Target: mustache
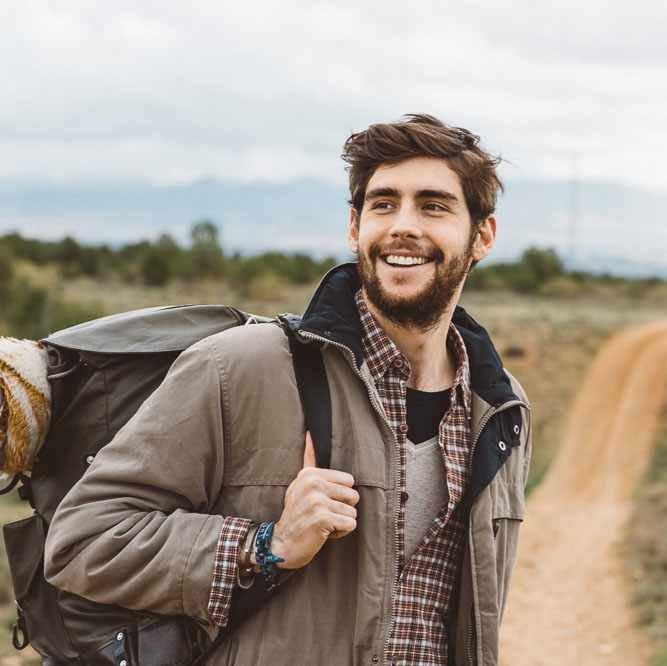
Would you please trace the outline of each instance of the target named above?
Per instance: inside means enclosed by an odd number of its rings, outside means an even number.
[[[382,246],[378,243],[372,245],[369,249],[369,258],[373,261],[377,260],[382,255],[390,254],[398,252],[407,252],[419,256],[425,256],[431,260],[440,263],[444,261],[445,257],[443,252],[438,248],[434,248],[431,252],[426,252],[416,244],[403,242],[398,243],[394,243],[384,246]]]

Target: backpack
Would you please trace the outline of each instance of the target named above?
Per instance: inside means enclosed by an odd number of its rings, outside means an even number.
[[[18,617],[12,633],[13,646],[19,650],[30,644],[42,656],[44,666],[75,664],[82,666],[182,666],[200,663],[248,617],[279,591],[291,574],[284,572],[276,585],[269,587],[260,575],[249,589],[237,587],[233,595],[230,621],[212,643],[202,624],[191,618],[160,615],[96,603],[53,587],[44,578],[44,544],[51,520],[61,500],[83,474],[100,449],[107,444],[161,382],[176,357],[189,346],[210,335],[236,326],[280,324],[288,337],[307,428],[311,431],[319,467],[330,467],[331,418],[329,390],[319,346],[297,341],[291,331],[300,320],[292,314],[273,319],[258,317],[225,305],[185,305],[142,309],[105,317],[57,332],[42,340],[48,352],[48,375],[52,396],[52,418],[47,436],[30,475],[18,474],[4,492],[20,483],[19,495],[35,509],[30,517],[5,525],[3,531],[16,602]]]

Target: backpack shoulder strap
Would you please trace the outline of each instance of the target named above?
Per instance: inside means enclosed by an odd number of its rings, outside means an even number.
[[[319,346],[315,344],[307,344],[300,341],[292,330],[287,327],[287,332],[300,398],[303,406],[306,430],[310,432],[314,444],[317,466],[321,468],[329,468],[331,463],[332,419],[330,392],[324,364]]]

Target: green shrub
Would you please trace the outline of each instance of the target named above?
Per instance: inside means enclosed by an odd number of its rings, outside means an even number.
[[[37,287],[22,279],[14,283],[4,314],[4,318],[10,335],[30,339],[39,339],[57,330],[108,314],[97,303],[78,303],[67,301],[54,292],[41,287]]]
[[[223,271],[224,261],[224,254],[220,244],[218,228],[214,223],[208,220],[201,220],[193,225],[191,229],[191,238],[192,242],[191,255],[192,268],[194,275],[202,276],[215,275],[221,275]]]
[[[99,318],[108,314],[98,303],[79,303],[57,298],[53,302],[48,323],[48,330],[45,331],[44,335],[77,324]]]
[[[163,286],[169,282],[171,275],[171,267],[168,257],[157,247],[152,247],[144,256],[141,265],[141,272],[143,280],[148,286]]]
[[[8,302],[11,294],[12,287],[14,280],[14,267],[12,258],[9,252],[4,248],[0,247],[0,303],[4,305]]]

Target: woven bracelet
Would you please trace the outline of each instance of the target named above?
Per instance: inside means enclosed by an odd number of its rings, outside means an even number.
[[[275,522],[262,522],[258,528],[255,539],[255,554],[257,563],[260,567],[260,571],[269,585],[275,585],[279,572],[276,564],[280,562],[284,562],[284,559],[272,553],[270,548]]]

